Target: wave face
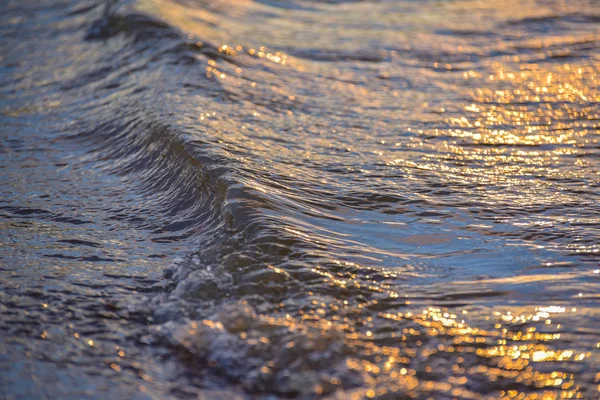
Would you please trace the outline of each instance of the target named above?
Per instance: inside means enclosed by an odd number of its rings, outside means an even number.
[[[0,21],[1,107],[0,298],[0,384],[11,398],[111,398],[306,399],[596,398],[600,362],[600,105],[600,18],[595,1],[413,1],[143,0],[120,2],[9,0]]]

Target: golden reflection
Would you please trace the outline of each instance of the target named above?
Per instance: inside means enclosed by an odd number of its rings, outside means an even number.
[[[474,102],[464,107],[467,115],[449,118],[445,121],[455,127],[447,132],[452,137],[470,139],[477,143],[493,145],[519,145],[530,146],[542,144],[580,144],[589,143],[587,135],[600,127],[598,120],[599,112],[592,104],[600,99],[600,81],[598,75],[598,65],[594,64],[576,67],[566,64],[556,67],[549,67],[533,64],[521,66],[521,70],[509,72],[501,65],[495,66],[496,72],[486,78],[494,83],[493,87],[482,86],[473,92]],[[462,74],[465,80],[472,80],[477,84],[484,78],[472,70]],[[501,127],[510,126],[510,130]],[[439,135],[445,134],[438,131]]]
[[[539,399],[586,398],[577,382],[578,374],[570,367],[592,356],[590,351],[565,347],[569,342],[561,341],[561,333],[540,331],[551,316],[569,313],[564,307],[553,305],[509,311],[495,311],[487,324],[482,321],[470,323],[464,319],[472,313],[465,309],[455,312],[439,307],[429,306],[419,311],[381,312],[376,318],[363,313],[358,305],[353,309],[347,301],[327,303],[316,297],[311,306],[301,317],[258,315],[255,321],[245,321],[243,327],[223,315],[222,320],[209,319],[190,323],[184,335],[177,335],[184,346],[197,346],[199,334],[202,338],[200,342],[210,347],[210,340],[206,329],[219,332],[214,341],[222,335],[232,335],[249,348],[260,348],[271,356],[260,369],[263,374],[276,375],[287,368],[279,359],[300,346],[306,352],[323,352],[330,348],[332,341],[341,341],[348,350],[342,361],[345,369],[360,375],[366,387],[345,393],[345,398],[374,398],[387,393],[403,392],[409,398],[435,397],[444,394],[467,399],[492,398],[515,399]],[[511,384],[515,389],[498,391],[487,397],[468,389],[483,382]],[[328,384],[317,383],[312,390],[317,394],[325,394],[343,382],[344,375],[328,377]],[[369,326],[383,326],[396,327],[388,335],[393,341],[378,342],[382,335],[371,330]],[[285,327],[286,334],[267,337],[264,333]],[[444,379],[436,379],[436,374],[443,369]]]

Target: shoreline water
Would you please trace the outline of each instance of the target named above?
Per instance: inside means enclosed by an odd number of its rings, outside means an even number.
[[[597,395],[600,282],[598,232],[598,46],[600,35],[592,1],[573,6],[557,1],[506,2],[503,6],[468,0],[440,2],[205,2],[141,1],[116,6],[108,20],[103,20],[103,4],[65,2],[10,3],[0,21],[2,158],[0,337],[0,385],[6,398],[382,398],[590,398]]]

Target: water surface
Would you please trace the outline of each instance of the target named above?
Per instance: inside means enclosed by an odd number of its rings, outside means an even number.
[[[4,398],[42,398],[361,399],[598,398],[600,381],[600,16],[594,1],[281,1],[136,0],[106,5],[99,1],[8,1],[0,19],[0,194],[0,385]]]

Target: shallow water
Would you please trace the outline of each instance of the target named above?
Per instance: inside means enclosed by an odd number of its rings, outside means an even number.
[[[600,394],[600,18],[595,1],[277,1],[136,0],[112,4],[83,1],[9,1],[0,17],[0,338],[0,385],[2,398],[103,398],[304,399],[598,398]]]

